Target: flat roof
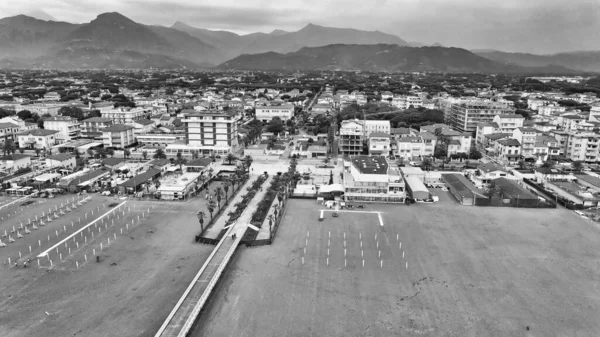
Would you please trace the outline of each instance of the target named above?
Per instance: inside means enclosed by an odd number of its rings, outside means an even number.
[[[387,174],[388,166],[387,162],[384,157],[380,156],[356,156],[351,159],[352,164],[363,174]]]

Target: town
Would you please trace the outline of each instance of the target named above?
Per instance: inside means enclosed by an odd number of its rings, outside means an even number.
[[[283,327],[310,325],[315,316],[301,315],[318,304],[322,318],[335,311],[333,285],[318,285],[330,292],[315,297],[305,283],[329,281],[345,293],[356,291],[383,303],[364,302],[369,314],[353,321],[325,324],[318,317],[321,336],[355,329],[391,309],[409,313],[401,322],[412,334],[466,329],[463,314],[478,320],[474,307],[489,317],[513,312],[522,327],[487,321],[486,326],[511,336],[525,326],[552,335],[562,314],[570,323],[562,332],[595,331],[599,326],[581,318],[597,309],[597,300],[578,291],[595,292],[593,265],[600,210],[600,77],[451,74],[429,72],[385,73],[358,71],[325,71],[299,72],[152,70],[105,71],[0,70],[1,199],[0,256],[4,275],[16,275],[0,282],[15,295],[1,301],[12,324],[0,331],[31,336],[63,335],[87,328],[86,335],[152,335],[161,336],[242,334],[248,327],[241,321],[227,324],[232,311],[241,320],[271,320],[270,313],[253,312],[255,305],[270,307],[281,297],[299,307],[282,310],[283,321],[267,327],[251,327],[250,335],[273,335]],[[514,303],[514,298],[498,304],[483,289],[498,292],[507,287],[530,303]],[[85,323],[85,317],[97,317],[108,308],[118,311],[108,327]],[[40,273],[30,291],[19,290],[32,272]],[[99,295],[107,294],[96,309],[89,306],[89,293]],[[55,270],[59,285],[44,284],[43,274]],[[17,320],[37,301],[42,301],[30,320]],[[575,311],[571,314],[553,311],[550,304],[567,304]],[[120,312],[139,303],[149,309],[142,314]],[[345,273],[358,275],[365,282],[356,290]],[[232,306],[232,296],[248,296],[241,308]],[[272,250],[249,249],[236,253],[239,246],[267,246]],[[68,327],[64,324],[73,314],[80,322]],[[342,298],[337,304],[350,307],[354,300]],[[520,275],[534,269],[546,276]],[[530,306],[549,308],[531,315]],[[98,278],[111,285],[98,289]],[[217,280],[227,277],[230,290]],[[370,334],[386,335],[380,326]],[[378,277],[387,281],[373,290]],[[293,298],[284,295],[293,283]],[[77,281],[81,292],[69,292]],[[272,298],[255,292],[269,290]],[[411,309],[397,309],[403,301]],[[450,314],[452,303],[460,309]],[[419,295],[418,304],[407,304]]]

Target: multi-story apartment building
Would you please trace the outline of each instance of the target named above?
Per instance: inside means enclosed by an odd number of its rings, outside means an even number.
[[[351,164],[349,168],[344,170],[344,181],[343,181],[345,192],[344,196],[346,201],[357,201],[398,203],[404,202],[406,196],[405,183],[399,170],[392,170],[384,157],[376,156],[356,156],[351,159]]]
[[[18,125],[11,123],[4,123],[0,122],[0,143],[4,143],[5,139],[10,139],[14,141],[17,139],[15,139],[15,135],[21,131]]]
[[[114,124],[131,124],[136,120],[145,118],[151,114],[152,110],[141,107],[129,108],[120,107],[118,108],[102,111],[101,112],[101,117],[106,118],[112,120]]]
[[[82,138],[94,139],[101,140],[102,136],[102,132],[101,130],[114,125],[112,120],[107,118],[95,117],[85,119],[81,121],[81,134]]]
[[[273,106],[258,106],[255,108],[256,114],[256,119],[265,122],[270,122],[273,118],[277,117],[284,122],[293,118],[294,114],[294,106],[291,104],[283,104],[285,105]]]
[[[498,159],[507,164],[512,165],[517,164],[521,157],[521,145],[518,140],[514,139],[503,139],[497,140],[494,144],[494,153]]]
[[[124,149],[131,146],[135,144],[134,130],[133,126],[121,124],[110,126],[101,130],[102,134],[102,142],[105,147],[110,148]]]
[[[45,114],[49,114],[53,116],[57,115],[60,108],[66,105],[67,104],[53,104],[38,103],[34,104],[22,105],[23,110],[29,110],[32,114],[36,113],[41,116]]]
[[[338,147],[343,156],[350,156],[361,155],[363,152],[363,137],[364,133],[363,122],[358,120],[345,120],[341,122],[339,142]]]
[[[568,134],[567,146],[565,156],[572,161],[579,161],[591,163],[599,162],[599,155],[600,135],[593,133],[576,133],[572,132]]]
[[[67,116],[53,116],[55,117],[45,118],[44,121],[44,128],[48,130],[53,130],[58,131],[57,138],[57,143],[63,143],[71,140],[76,139],[81,137],[81,131],[80,127],[81,123],[77,119]]]
[[[554,137],[543,135],[539,135],[536,137],[536,141],[534,149],[534,155],[537,159],[537,163],[540,164],[544,162],[551,158],[559,155],[559,150],[558,141]]]
[[[413,136],[403,137],[397,139],[394,154],[397,156],[407,160],[420,159],[420,158],[433,156],[438,137],[429,133],[423,132]]]
[[[58,131],[42,129],[33,129],[35,130],[30,130],[17,134],[18,143],[20,147],[25,148],[30,148],[49,149],[56,145],[57,140],[56,140]]]
[[[190,156],[193,151],[198,151],[203,155],[207,156],[212,154],[219,155],[225,155],[229,153],[237,152],[239,149],[237,125],[241,117],[236,111],[204,111],[200,112],[192,110],[184,110],[183,113],[186,118],[181,121],[185,124],[186,132],[186,136],[185,143],[176,143],[169,144],[165,150],[166,155],[176,155],[177,152],[182,152],[183,155]]]
[[[548,105],[544,105],[546,106],[540,106],[538,109],[538,114],[541,115],[546,116],[550,116],[554,115],[558,113],[561,113],[566,111],[566,107],[562,106]]]
[[[575,131],[578,130],[581,124],[586,122],[586,118],[582,116],[574,114],[571,114],[567,115],[560,116],[556,119],[556,123],[557,121],[559,127],[563,130],[571,131]]]
[[[536,158],[534,152],[538,131],[534,128],[529,128],[521,127],[514,130],[512,138],[517,140],[521,145],[521,153],[523,157],[528,158]]]
[[[380,156],[387,157],[389,156],[391,147],[390,142],[390,135],[386,133],[382,132],[374,132],[368,137],[368,141],[369,155],[375,155]]]
[[[474,101],[469,101],[458,104],[452,104],[449,113],[445,117],[446,123],[456,130],[463,132],[470,132],[475,134],[478,123],[486,123],[493,122],[495,115],[513,114],[516,109],[492,102]]]

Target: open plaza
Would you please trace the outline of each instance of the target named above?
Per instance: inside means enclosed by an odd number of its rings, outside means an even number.
[[[328,209],[322,222],[318,221],[321,206],[313,200],[290,200],[275,240],[270,247],[240,249],[200,318],[193,336],[506,336],[593,336],[600,328],[597,315],[600,310],[599,279],[597,242],[600,238],[599,228],[566,209],[535,210],[461,206],[448,192],[439,192],[440,202],[433,204],[394,205],[368,204],[363,211],[342,211],[334,218]]]

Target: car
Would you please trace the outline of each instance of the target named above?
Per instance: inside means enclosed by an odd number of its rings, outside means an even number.
[[[109,196],[111,195],[111,191],[107,190],[104,191],[100,194],[104,196]]]
[[[356,206],[358,207],[356,208],[365,208],[365,206],[361,204]]]
[[[442,187],[442,191],[447,191],[449,190],[445,187]]]
[[[338,213],[336,212],[334,212],[333,215],[333,217],[338,217]]]

